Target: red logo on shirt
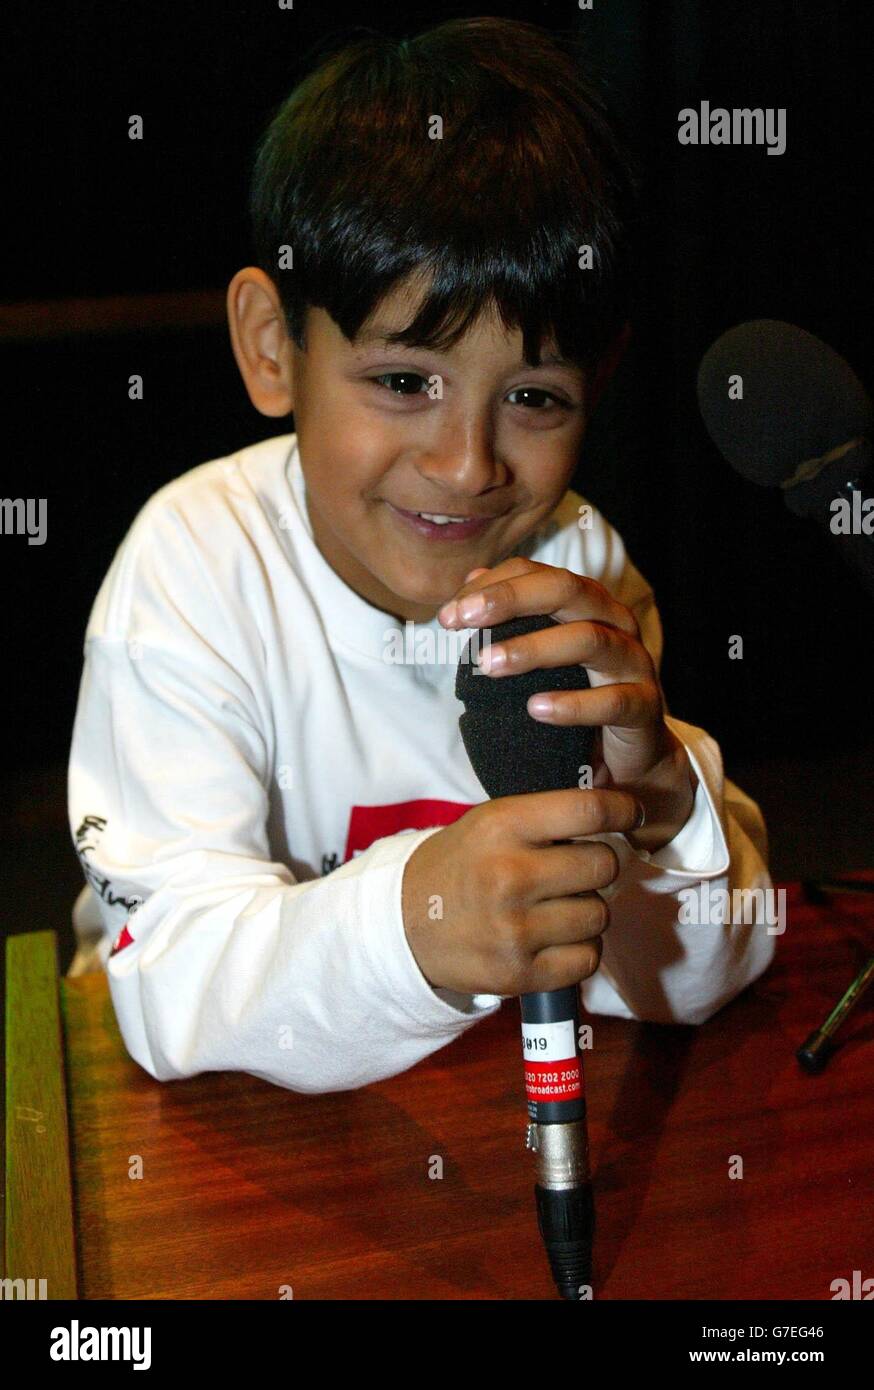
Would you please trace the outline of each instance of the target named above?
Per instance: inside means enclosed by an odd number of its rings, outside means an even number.
[[[113,943],[110,953],[110,957],[116,954],[134,941],[129,931],[127,922],[116,937]]]
[[[408,830],[450,825],[468,811],[472,805],[440,800],[422,799],[382,806],[356,806],[351,809],[347,843],[344,858],[345,863],[371,846],[376,840]]]

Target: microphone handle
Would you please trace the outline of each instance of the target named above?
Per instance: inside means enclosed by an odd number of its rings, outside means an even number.
[[[538,1222],[557,1288],[563,1298],[575,1301],[591,1297],[592,1249],[594,1230],[594,1207],[589,1161],[583,1063],[580,1049],[579,994],[578,985],[553,991],[521,995],[522,1041],[529,1122],[525,1145],[535,1153],[538,1179],[535,1185]]]
[[[522,1024],[522,1043],[525,1068],[525,1082],[529,1119],[540,1124],[565,1123],[585,1120],[584,1076],[579,1045],[579,991],[576,985],[553,991],[525,994],[520,997]]]

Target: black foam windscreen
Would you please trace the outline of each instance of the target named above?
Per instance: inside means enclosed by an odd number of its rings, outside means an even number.
[[[799,466],[871,431],[873,414],[870,397],[848,363],[828,345],[796,325],[765,319],[742,323],[724,333],[705,354],[698,372],[698,400],[703,421],[714,443],[729,463],[749,481],[773,487],[794,474]],[[733,400],[729,389],[732,376],[741,378],[743,396]]]
[[[473,664],[473,644],[487,631],[492,645],[551,625],[558,626],[558,621],[546,614],[513,619],[475,633],[466,644],[459,661],[455,693],[466,708],[459,721],[462,740],[477,778],[490,798],[578,787],[581,766],[591,766],[596,731],[593,727],[556,725],[533,719],[526,707],[530,695],[551,690],[586,689],[591,685],[585,668],[579,664],[561,668],[539,668],[515,675],[491,677]]]

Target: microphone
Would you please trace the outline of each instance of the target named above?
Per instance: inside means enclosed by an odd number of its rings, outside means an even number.
[[[590,1285],[595,1213],[589,1163],[583,1067],[579,1046],[579,990],[576,984],[559,990],[521,995],[522,1039],[529,1124],[525,1144],[536,1156],[535,1196],[538,1222],[557,1289],[564,1299],[580,1300],[580,1285]],[[466,644],[459,661],[455,693],[466,708],[459,721],[462,739],[475,774],[491,798],[577,787],[581,766],[590,765],[596,737],[594,728],[544,724],[530,717],[526,707],[528,697],[544,689],[586,689],[590,684],[583,666],[535,670],[493,680],[472,663],[472,643],[480,637],[479,630]],[[558,623],[548,615],[515,618],[489,629],[492,642],[507,640]]]
[[[728,462],[746,479],[762,486],[779,486],[792,513],[824,523],[870,596],[874,599],[874,471],[871,466],[871,435],[874,410],[871,399],[849,364],[827,344],[799,327],[776,320],[764,319],[742,323],[727,331],[707,350],[698,372],[697,387],[700,412],[711,439]]]

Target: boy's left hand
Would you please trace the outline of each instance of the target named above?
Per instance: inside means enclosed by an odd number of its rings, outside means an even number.
[[[480,664],[495,679],[538,668],[563,667],[579,663],[587,669],[591,689],[549,692],[554,711],[542,717],[531,708],[538,695],[528,701],[528,712],[555,724],[596,726],[593,786],[632,791],[646,807],[645,828],[625,835],[635,848],[654,852],[673,839],[689,818],[698,781],[683,744],[664,723],[664,695],[651,657],[642,643],[636,617],[599,582],[567,570],[514,556],[492,569],[473,569],[453,599],[439,610],[440,623],[449,628],[487,628],[515,617],[544,614],[561,623],[480,650]],[[498,667],[494,657],[504,650],[505,662]],[[479,608],[467,607],[465,600],[479,601]]]

